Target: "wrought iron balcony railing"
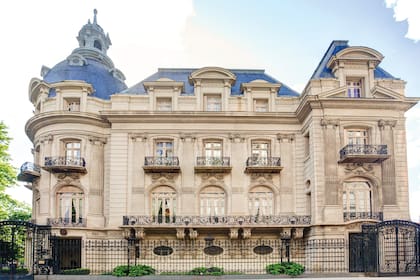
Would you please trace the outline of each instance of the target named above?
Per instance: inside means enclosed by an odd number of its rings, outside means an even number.
[[[383,221],[383,212],[344,212],[343,214],[343,218],[345,222],[350,221],[364,219],[370,219],[374,220]]]
[[[135,225],[147,227],[160,226],[178,227],[181,226],[206,227],[225,227],[240,226],[261,227],[266,226],[277,227],[281,227],[285,225],[311,225],[311,216],[307,215],[276,216],[273,215],[247,215],[243,216],[173,216],[169,217],[161,216],[123,216],[123,225]]]
[[[86,219],[82,218],[48,218],[47,221],[47,225],[53,226],[64,227],[86,227]]]
[[[85,173],[87,172],[85,159],[81,157],[64,157],[59,156],[55,157],[45,157],[45,163],[43,168],[49,171],[58,172],[78,172]]]
[[[196,162],[195,171],[199,173],[206,172],[217,172],[226,173],[230,172],[232,167],[230,165],[230,157],[197,157]]]
[[[248,157],[247,161],[246,162],[246,168],[245,172],[249,173],[254,172],[276,173],[281,171],[282,168],[281,165],[280,157]]]
[[[147,172],[179,172],[180,169],[179,164],[179,160],[177,156],[172,156],[174,157],[145,157],[145,160],[143,169]]]
[[[387,149],[387,145],[347,145],[340,150],[340,162],[347,162],[352,163],[359,162],[372,163],[381,162],[389,157]]]
[[[19,173],[17,178],[19,181],[30,182],[31,182],[36,178],[40,177],[40,166],[31,162],[25,162],[20,168],[20,173]]]

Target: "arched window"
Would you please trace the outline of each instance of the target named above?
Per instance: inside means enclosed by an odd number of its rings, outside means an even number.
[[[153,190],[151,194],[151,210],[154,221],[160,223],[172,223],[175,221],[176,209],[176,194],[175,190],[170,187],[166,186],[160,186]]]
[[[248,207],[250,215],[274,215],[274,196],[272,190],[267,187],[263,186],[259,186],[253,188],[248,195]]]
[[[224,190],[218,187],[212,187],[207,187],[202,190],[200,194],[200,216],[221,216],[225,215],[225,194]]]
[[[349,182],[345,182],[343,188],[343,212],[353,214],[354,217],[356,213],[365,213],[367,214],[372,212],[372,194],[370,184],[366,181],[351,181]]]
[[[82,190],[76,187],[72,186],[67,186],[62,188],[56,193],[57,205],[57,217],[61,223],[68,224],[82,224],[83,222],[84,197],[84,194]]]
[[[94,43],[94,47],[100,50],[102,50],[102,46],[99,40],[95,40]]]

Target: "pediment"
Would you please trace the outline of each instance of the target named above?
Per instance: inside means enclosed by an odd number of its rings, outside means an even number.
[[[341,98],[346,96],[347,87],[346,86],[342,86],[342,87],[337,88],[324,92],[320,94],[319,95],[320,98],[336,98],[341,97]]]
[[[365,47],[350,47],[342,50],[335,55],[336,59],[350,59],[355,60],[353,59],[362,60],[376,60],[380,61],[383,59],[383,55],[377,51],[373,49]]]
[[[230,71],[226,69],[218,67],[205,67],[199,69],[192,72],[190,78],[189,78],[191,83],[192,82],[199,80],[225,80],[229,81],[232,85],[236,80],[236,76]]]
[[[388,99],[396,99],[400,100],[404,99],[404,96],[394,91],[384,87],[376,85],[372,90],[372,96],[373,98]]]

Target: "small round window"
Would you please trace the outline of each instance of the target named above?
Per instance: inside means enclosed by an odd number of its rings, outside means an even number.
[[[273,248],[269,246],[265,245],[261,245],[259,246],[255,246],[253,250],[255,254],[261,255],[265,255],[270,254],[273,252]]]
[[[205,248],[204,247],[204,252],[205,254],[213,256],[222,254],[223,252],[223,248],[219,247],[220,246],[216,246],[212,245],[214,246],[209,246]]]
[[[173,253],[173,249],[171,247],[165,246],[158,246],[153,249],[153,253],[160,256],[167,256],[172,254]]]

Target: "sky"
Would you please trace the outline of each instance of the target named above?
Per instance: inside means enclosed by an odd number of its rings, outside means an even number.
[[[193,67],[216,66],[229,68],[265,69],[267,73],[298,92],[302,91],[332,40],[348,40],[351,46],[366,46],[377,50],[385,56],[380,66],[396,77],[406,81],[406,95],[420,98],[420,0],[355,0],[351,1],[321,0],[163,0],[142,1],[138,0],[113,1],[108,0],[16,0],[0,2],[0,33],[2,40],[0,47],[0,79],[2,87],[2,100],[0,104],[0,119],[8,125],[10,136],[14,139],[9,147],[13,165],[17,168],[26,161],[34,161],[31,152],[32,145],[24,131],[25,122],[32,116],[33,107],[28,98],[28,89],[30,78],[39,77],[42,65],[51,67],[63,60],[78,46],[76,36],[83,25],[93,18],[93,8],[98,10],[98,22],[110,36],[112,43],[108,53],[114,63],[126,76],[126,85],[131,86],[151,75],[160,67],[186,68]],[[413,220],[418,221],[420,216],[420,127],[420,105],[416,105],[407,114],[407,136],[410,200],[410,212]],[[8,193],[20,200],[31,203],[31,192],[21,184],[10,189]]]

